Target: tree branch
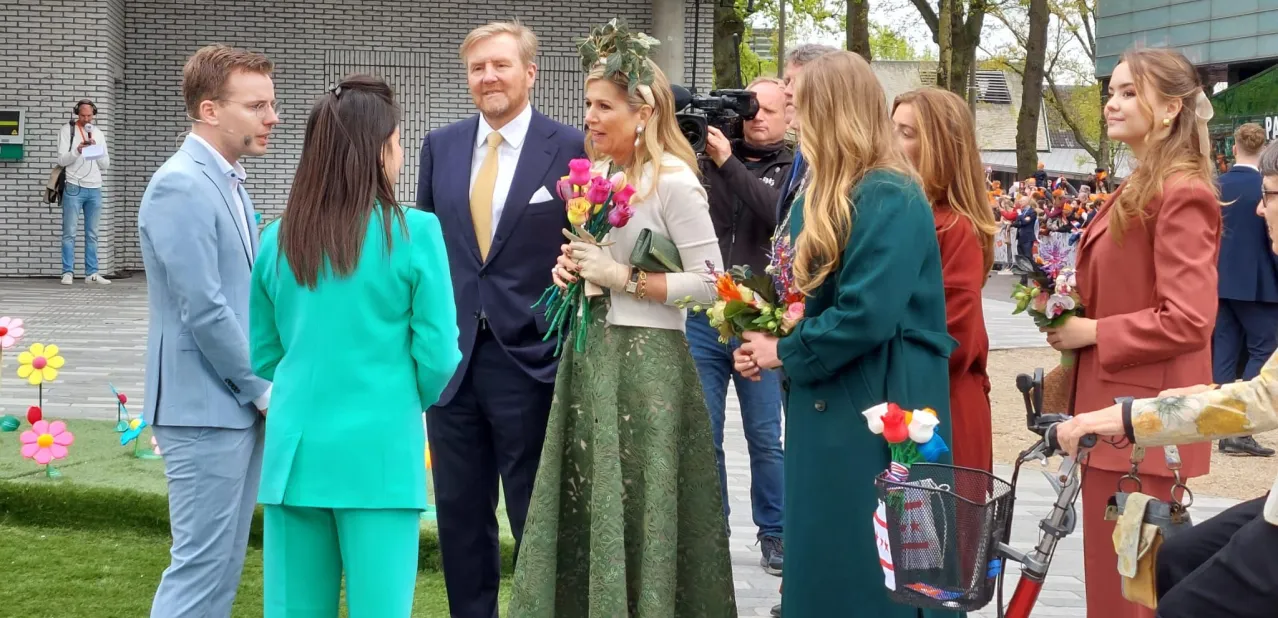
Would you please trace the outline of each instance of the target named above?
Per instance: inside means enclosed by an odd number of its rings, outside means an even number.
[[[1049,73],[1046,78],[1052,96],[1044,98],[1059,114],[1064,122],[1070,129],[1076,141],[1096,162],[1100,161],[1099,148],[1092,146],[1078,123],[1071,117],[1070,113],[1064,104],[1058,86]]]
[[[912,4],[916,7],[925,22],[933,34],[933,41],[938,43],[939,37],[939,19],[936,12],[932,8],[927,0],[911,0]]]

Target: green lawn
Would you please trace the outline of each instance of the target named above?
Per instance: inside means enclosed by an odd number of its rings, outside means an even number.
[[[0,591],[0,611],[3,615],[26,618],[90,618],[146,616],[160,575],[168,563],[168,539],[149,534],[139,534],[128,531],[81,531],[12,525],[0,521],[0,569],[5,575]],[[250,548],[233,614],[233,618],[249,618],[262,616],[262,555],[260,549]],[[442,573],[426,571],[419,573],[413,617],[447,617],[448,613]],[[502,608],[506,604],[509,582],[502,585]]]
[[[159,576],[168,563],[169,534],[166,491],[161,460],[136,460],[130,447],[121,447],[113,422],[74,420],[66,423],[76,437],[67,459],[56,462],[63,475],[59,480],[48,479],[42,467],[19,456],[19,433],[29,428],[24,419],[21,431],[0,434],[0,575],[0,615],[27,618],[88,618],[146,616]],[[421,560],[414,616],[448,616],[434,523],[424,520],[420,544]],[[258,511],[234,617],[261,616],[261,521]],[[510,573],[511,548],[508,527],[499,511],[503,540],[503,572]],[[142,435],[149,445],[149,430]],[[503,582],[503,607],[507,587]]]

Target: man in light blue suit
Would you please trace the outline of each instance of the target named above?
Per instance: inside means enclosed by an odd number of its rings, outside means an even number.
[[[144,417],[153,430],[164,457],[168,485],[172,537],[171,564],[163,575],[152,606],[151,618],[228,618],[239,583],[260,478],[262,419],[269,405],[270,384],[253,375],[249,357],[247,317],[251,270],[259,242],[253,205],[244,186],[246,175],[240,158],[265,154],[271,129],[277,124],[271,62],[260,54],[223,46],[209,46],[198,50],[184,66],[182,90],[193,129],[181,147],[153,176],[143,196],[138,218],[142,253],[148,282],[149,321]]]

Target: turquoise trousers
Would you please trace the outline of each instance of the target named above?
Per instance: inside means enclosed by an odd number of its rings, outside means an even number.
[[[337,618],[344,574],[349,618],[409,618],[412,611],[418,563],[420,511],[412,509],[335,509],[264,505],[264,618]]]

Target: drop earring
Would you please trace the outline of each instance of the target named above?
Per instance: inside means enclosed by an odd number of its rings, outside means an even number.
[[[634,144],[635,148],[639,147],[641,142],[644,129],[643,125],[638,125],[636,132],[636,136]]]

